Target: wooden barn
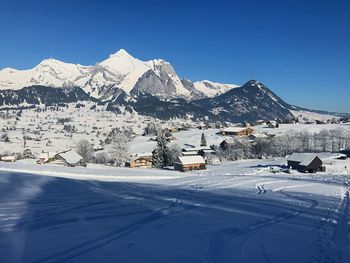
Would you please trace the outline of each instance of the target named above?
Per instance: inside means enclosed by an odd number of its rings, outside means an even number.
[[[152,161],[153,157],[152,153],[140,153],[133,156],[130,162],[126,163],[126,166],[132,168],[151,168],[152,166]]]
[[[226,127],[228,128],[221,129],[219,133],[224,136],[247,136],[252,135],[255,131],[253,128],[249,127]]]
[[[324,171],[324,166],[322,166],[323,162],[322,161],[316,154],[306,153],[294,153],[288,157],[287,160],[287,165],[292,169],[298,170],[299,172],[310,173],[314,173],[318,171]]]
[[[53,163],[71,167],[80,166],[86,166],[86,165],[83,160],[83,157],[73,150],[69,150],[67,151],[61,152],[56,154],[54,158],[54,162]]]
[[[205,170],[206,168],[206,163],[202,156],[198,155],[194,155],[196,156],[184,156],[178,157],[177,163],[176,161],[174,164],[174,170],[185,172],[187,171],[198,170]]]

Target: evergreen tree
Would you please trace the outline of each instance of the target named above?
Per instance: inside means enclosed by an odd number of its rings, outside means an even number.
[[[166,137],[164,133],[163,132],[159,132],[156,139],[157,143],[157,146],[155,150],[152,153],[153,156],[152,161],[153,166],[157,168],[162,168],[166,166],[167,164],[167,146],[166,146],[168,142]]]
[[[201,142],[200,146],[207,146],[206,138],[205,137],[204,133],[202,133],[201,138]]]

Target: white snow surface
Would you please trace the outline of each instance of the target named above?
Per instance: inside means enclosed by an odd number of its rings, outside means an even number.
[[[350,179],[348,174],[285,174],[281,172],[271,173],[285,163],[286,159],[240,161],[212,166],[208,170],[188,173],[151,169],[105,168],[94,166],[83,168],[72,168],[49,165],[36,165],[25,162],[0,164],[0,258],[10,262],[191,262],[305,262],[350,262],[349,237],[349,191]]]
[[[230,84],[223,84],[206,80],[202,80],[204,81],[200,81],[194,82],[194,87],[201,92],[205,94],[209,97],[213,97],[226,92],[234,88],[239,87],[238,85]]]
[[[20,89],[27,86],[36,85],[43,85],[57,87],[62,87],[66,86],[73,85],[79,76],[87,74],[92,68],[88,66],[84,66],[77,64],[65,63],[55,59],[50,58],[44,60],[35,67],[31,69],[27,70],[18,70],[10,68],[6,68],[0,71],[0,89]]]

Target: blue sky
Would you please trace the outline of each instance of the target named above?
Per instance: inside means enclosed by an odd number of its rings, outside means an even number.
[[[181,1],[136,0],[114,1],[109,0],[89,1],[57,0],[36,1],[0,0],[0,68],[11,67],[22,69],[31,68],[45,58],[52,57],[63,61],[84,64],[92,64],[104,59],[119,49],[124,48],[135,57],[145,60],[156,58],[162,58],[172,63],[179,75],[194,80],[208,79],[219,82],[242,84],[251,79],[260,80],[289,103],[316,109],[321,109],[333,111],[350,112],[350,87],[349,83],[350,69],[350,1],[295,0],[265,1]]]

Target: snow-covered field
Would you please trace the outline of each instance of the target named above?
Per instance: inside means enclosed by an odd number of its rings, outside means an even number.
[[[186,173],[152,169],[103,168],[97,165],[84,168],[72,168],[49,165],[42,167],[25,162],[0,164],[0,262],[294,262],[350,262],[350,222],[349,199],[350,175],[345,173],[289,174],[280,172],[279,168],[286,163],[284,159],[270,160],[249,160],[211,166],[206,171]]]
[[[75,104],[69,104],[69,108],[61,108],[57,111],[53,110],[41,111],[37,112],[32,109],[23,110],[21,116],[16,116],[17,112],[9,111],[8,118],[0,118],[0,154],[6,152],[12,153],[23,152],[24,146],[23,136],[27,137],[25,147],[31,150],[34,155],[38,155],[42,152],[54,152],[66,150],[75,147],[77,142],[82,139],[88,140],[95,146],[100,146],[104,141],[113,128],[123,128],[130,129],[135,133],[134,138],[130,138],[130,145],[131,153],[148,152],[154,150],[155,142],[151,140],[151,136],[141,136],[145,127],[148,123],[153,122],[163,128],[181,127],[184,123],[194,127],[201,123],[189,120],[177,119],[166,121],[161,121],[153,118],[140,115],[136,113],[132,114],[126,111],[118,114],[105,110],[105,106],[97,106],[93,103],[84,103],[85,107],[77,108]],[[350,131],[350,123],[342,124],[282,124],[278,129],[270,128],[266,125],[254,126],[255,132],[269,134],[282,135],[292,131],[298,131],[319,132],[322,130],[329,130],[342,129],[346,131]],[[174,132],[173,135],[176,140],[171,143],[177,144],[181,147],[187,147],[189,145],[199,146],[202,132],[205,134],[208,145],[219,145],[222,141],[228,137],[217,135],[218,129],[213,129],[201,130],[193,128],[188,131]],[[76,128],[73,132],[64,130],[64,125],[69,125]],[[57,121],[62,118],[71,119],[63,124]],[[5,133],[9,138],[9,142],[5,142],[2,137]],[[7,113],[3,110],[2,115]],[[96,109],[89,108],[96,106]]]

